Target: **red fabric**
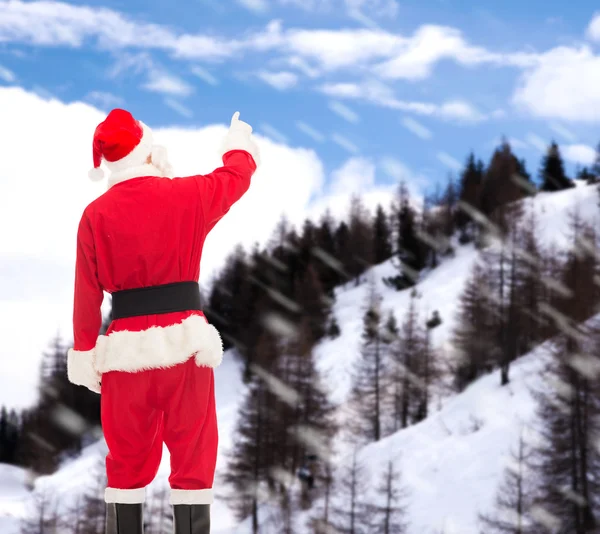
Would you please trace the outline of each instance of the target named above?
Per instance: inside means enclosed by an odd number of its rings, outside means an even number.
[[[135,373],[112,371],[102,375],[101,415],[104,435],[110,451],[106,459],[108,487],[120,489],[136,489],[146,487],[155,477],[161,460],[163,439],[171,454],[171,473],[169,482],[172,489],[193,490],[209,489],[213,487],[218,441],[213,369],[197,366],[192,358],[185,363],[166,369],[156,369]]]
[[[137,120],[127,111],[120,109],[115,109],[109,113],[106,119],[98,125],[95,131],[93,141],[93,153],[94,167],[100,167],[102,157],[109,162],[115,162],[127,156],[140,142],[143,136],[143,129]]]
[[[111,293],[115,291],[185,281],[198,281],[200,276],[200,261],[206,236],[247,190],[256,167],[253,157],[245,151],[233,150],[223,156],[223,166],[208,174],[175,179],[152,177],[133,178],[116,184],[87,207],[81,219],[78,231],[73,320],[74,330],[74,350],[87,351],[95,347],[101,323],[101,305],[104,291]],[[127,318],[113,321],[107,333],[124,330],[141,331],[153,326],[170,326],[197,312],[178,312],[170,314]]]

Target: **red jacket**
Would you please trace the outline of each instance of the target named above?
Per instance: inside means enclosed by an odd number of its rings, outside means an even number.
[[[223,165],[210,174],[171,179],[160,176],[160,171],[149,164],[120,176],[119,180],[85,209],[78,228],[73,320],[74,332],[74,347],[69,352],[69,377],[72,382],[87,386],[92,371],[98,375],[113,370],[133,371],[174,365],[184,361],[194,354],[199,365],[215,367],[220,363],[223,351],[220,335],[199,311],[173,313],[126,318],[113,321],[106,335],[100,337],[102,293],[186,281],[198,281],[203,247],[207,234],[249,188],[257,164],[248,151],[235,149],[223,154]]]

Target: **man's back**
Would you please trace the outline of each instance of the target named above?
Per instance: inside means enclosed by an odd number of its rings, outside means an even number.
[[[178,179],[158,177],[143,177],[131,179],[114,185],[108,191],[89,206],[87,213],[92,231],[97,256],[105,261],[98,261],[98,276],[102,289],[110,293],[118,291],[184,281],[195,281],[199,280],[200,260],[203,246],[208,230],[200,199],[201,192],[198,183],[205,178],[200,176]],[[242,194],[249,182],[241,179],[237,190]]]

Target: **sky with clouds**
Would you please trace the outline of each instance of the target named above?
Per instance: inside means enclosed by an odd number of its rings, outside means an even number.
[[[0,141],[4,148],[0,161],[0,317],[0,401],[22,406],[31,402],[40,352],[57,330],[70,337],[75,228],[84,206],[103,191],[104,186],[87,182],[93,129],[112,107],[125,107],[153,128],[167,146],[178,174],[209,172],[217,164],[216,147],[234,110],[253,126],[265,155],[249,193],[209,237],[201,281],[207,282],[234,244],[265,240],[283,211],[295,223],[330,206],[339,215],[346,209],[349,193],[363,191],[370,205],[388,201],[392,186],[402,179],[419,195],[458,171],[471,149],[486,161],[504,134],[535,176],[546,145],[554,138],[560,145],[571,173],[577,164],[590,164],[600,137],[600,11],[591,0],[570,3],[568,13],[559,0],[506,1],[493,6],[474,0],[199,0],[136,0],[40,1],[0,0]]]

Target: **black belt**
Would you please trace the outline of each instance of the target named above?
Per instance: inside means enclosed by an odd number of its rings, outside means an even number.
[[[112,292],[112,320],[136,316],[160,314],[183,311],[202,310],[201,306],[200,291],[198,282],[179,282],[169,284]]]

